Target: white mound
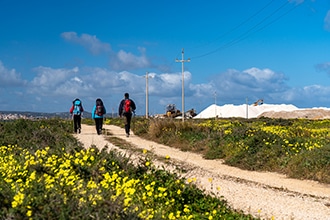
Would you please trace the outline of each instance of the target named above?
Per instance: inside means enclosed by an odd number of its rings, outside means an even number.
[[[248,118],[257,118],[257,117],[265,112],[289,112],[297,110],[299,110],[300,109],[295,106],[290,104],[291,105],[283,104],[278,105],[272,104],[264,104],[255,106],[253,105],[248,105],[244,104],[240,105],[227,104],[222,106],[218,106],[214,104],[212,104],[196,116],[194,118],[198,119],[199,118],[212,118],[216,117],[223,118],[235,117]]]

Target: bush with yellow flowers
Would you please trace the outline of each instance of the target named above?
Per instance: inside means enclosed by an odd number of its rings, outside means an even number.
[[[128,158],[115,151],[108,152],[106,148],[101,151],[94,147],[87,149],[82,148],[70,134],[72,129],[69,121],[55,120],[39,120],[35,121],[23,120],[0,122],[0,215],[2,219],[254,219],[253,217],[230,209],[224,200],[207,195],[193,184],[188,183],[174,174],[170,174],[164,170],[156,168],[153,164],[152,158],[145,154],[137,165],[133,165]],[[170,156],[165,157],[168,161]]]
[[[186,120],[183,124],[181,120],[169,119],[154,119],[136,118],[135,121],[136,126],[132,126],[135,134],[154,141],[185,151],[190,151],[202,154],[205,159],[220,159],[224,160],[226,164],[248,170],[254,170],[275,172],[279,172],[294,178],[314,180],[325,183],[330,183],[330,119],[321,120],[301,119],[274,119],[268,118],[246,119],[234,118],[200,119]],[[115,123],[116,119],[112,119],[111,123]]]

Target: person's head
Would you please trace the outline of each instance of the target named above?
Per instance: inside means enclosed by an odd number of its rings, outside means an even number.
[[[103,104],[103,102],[101,98],[97,98],[96,101],[96,105],[100,104],[98,103]]]
[[[77,98],[73,100],[73,105],[76,101],[80,101],[79,98]]]
[[[125,93],[124,96],[127,100],[129,97],[129,93]]]

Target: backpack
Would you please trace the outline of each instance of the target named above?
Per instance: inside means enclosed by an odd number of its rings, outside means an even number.
[[[76,115],[81,115],[82,111],[81,110],[82,105],[80,100],[75,100],[73,104],[74,104],[73,114]]]
[[[132,110],[131,105],[131,100],[129,99],[125,99],[123,109],[125,113],[131,113]]]
[[[103,103],[101,100],[97,100],[96,103],[96,108],[95,113],[99,116],[103,116],[104,112],[104,108]]]

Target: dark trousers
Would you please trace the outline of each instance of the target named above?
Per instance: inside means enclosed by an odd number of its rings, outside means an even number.
[[[130,113],[126,113],[124,114],[125,122],[125,130],[126,134],[128,134],[129,136],[130,132],[130,127],[132,116],[132,114]]]
[[[95,118],[94,121],[95,119],[95,123],[97,134],[100,134],[98,135],[102,134],[103,120],[103,118]]]
[[[76,134],[78,130],[78,128],[80,132],[81,126],[81,115],[75,115],[73,117],[74,127],[74,131]]]

